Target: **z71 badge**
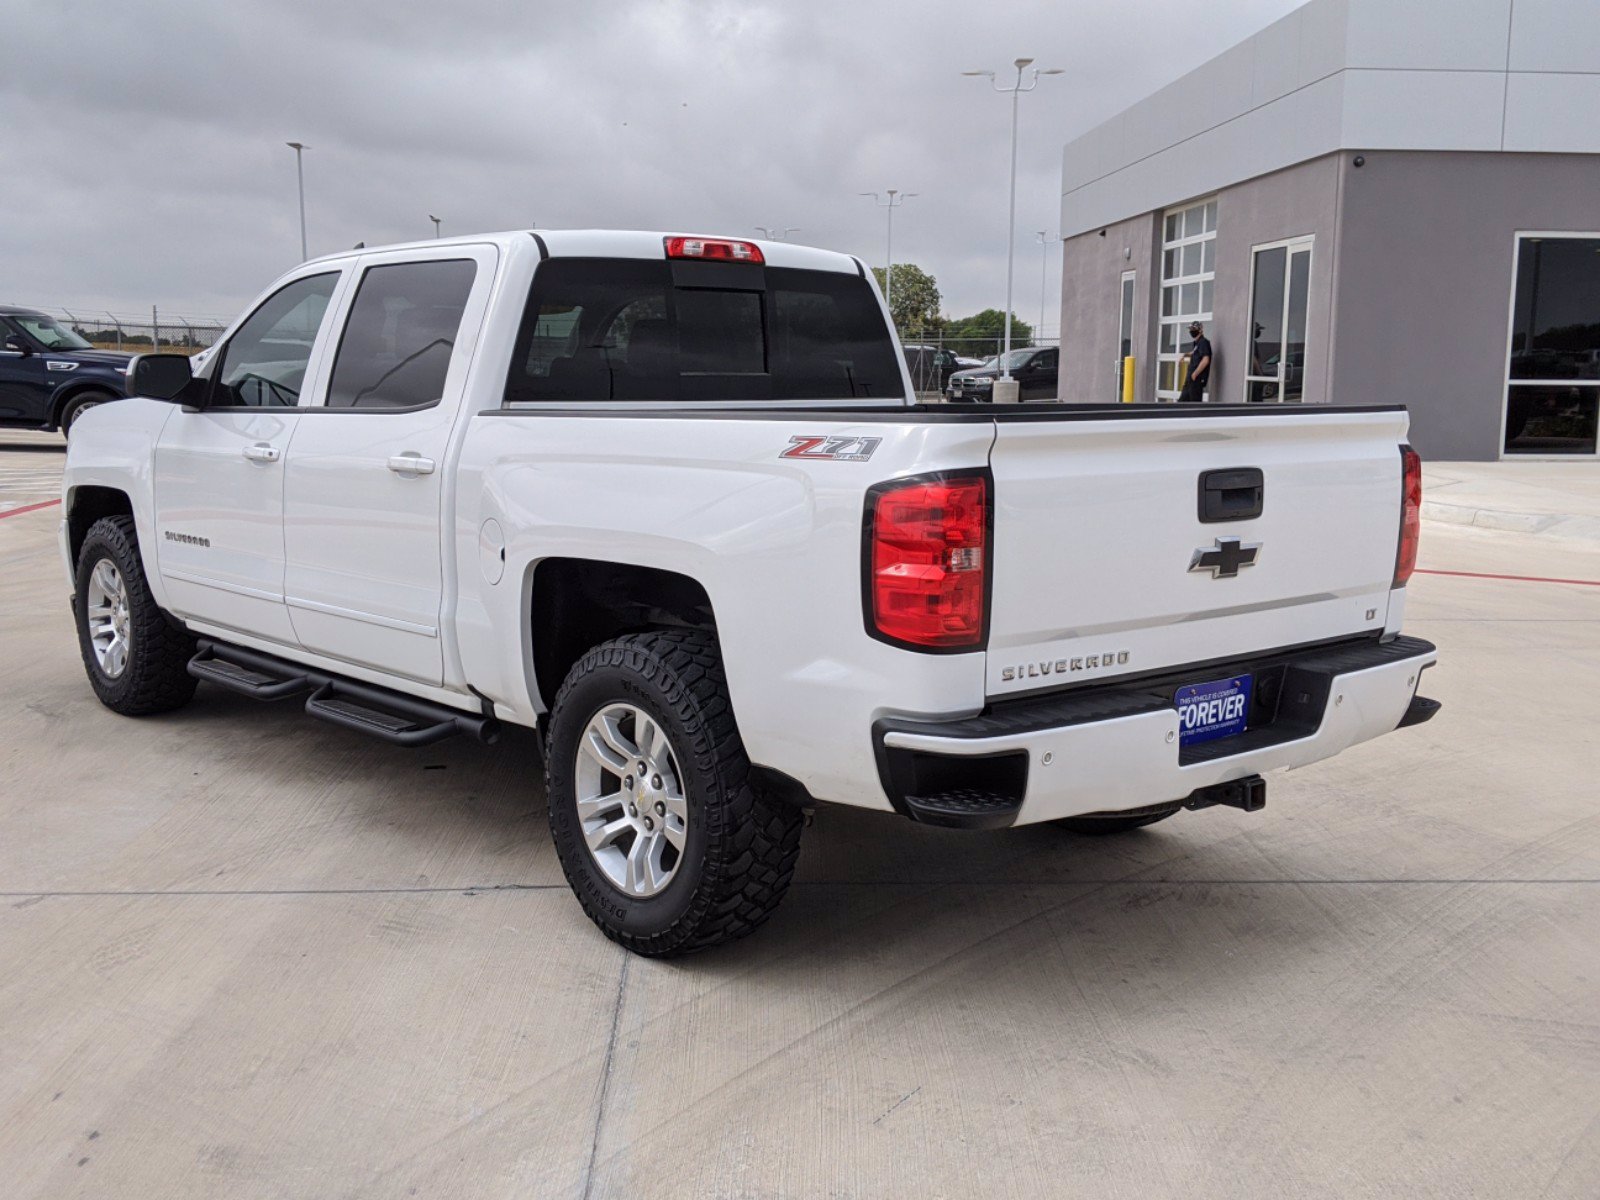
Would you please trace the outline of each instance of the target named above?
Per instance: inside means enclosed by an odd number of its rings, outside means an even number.
[[[789,447],[780,453],[780,458],[862,462],[868,461],[882,441],[881,437],[811,436],[795,436],[790,439]]]

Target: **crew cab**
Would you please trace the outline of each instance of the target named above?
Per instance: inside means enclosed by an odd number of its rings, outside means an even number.
[[[790,882],[806,812],[821,803],[853,805],[956,830],[1052,822],[1081,833],[1125,830],[1217,804],[1259,809],[1268,772],[1311,762],[1434,714],[1417,687],[1436,649],[1400,631],[1419,527],[1420,475],[1403,408],[917,404],[880,295],[858,258],[797,245],[643,232],[537,231],[360,250],[303,263],[263,292],[196,372],[183,356],[144,355],[129,370],[133,398],[86,414],[68,449],[60,539],[88,681],[108,708],[133,716],[185,705],[200,682],[269,701],[297,700],[310,715],[408,747],[459,733],[489,741],[507,724],[539,730],[552,840],[581,907],[608,936],[643,955],[680,954],[744,934],[768,918]]]
[[[98,349],[83,337],[43,311],[0,304],[0,427],[58,430],[66,437],[78,417],[90,408],[123,395],[126,368],[132,356]]]

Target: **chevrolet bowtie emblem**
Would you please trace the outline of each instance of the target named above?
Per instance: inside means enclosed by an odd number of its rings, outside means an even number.
[[[1244,544],[1238,537],[1216,537],[1214,548],[1200,548],[1195,550],[1188,568],[1190,572],[1208,570],[1217,578],[1237,576],[1241,567],[1254,565],[1260,549],[1260,543]]]

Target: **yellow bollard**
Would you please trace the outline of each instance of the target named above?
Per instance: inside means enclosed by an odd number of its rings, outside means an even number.
[[[1123,358],[1121,403],[1132,404],[1135,398],[1135,357],[1130,355]]]

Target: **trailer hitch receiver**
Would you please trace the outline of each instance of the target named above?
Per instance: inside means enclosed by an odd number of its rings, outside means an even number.
[[[1266,781],[1258,774],[1240,779],[1197,789],[1184,800],[1183,807],[1192,811],[1219,805],[1234,807],[1247,812],[1256,812],[1264,808],[1266,796]]]

